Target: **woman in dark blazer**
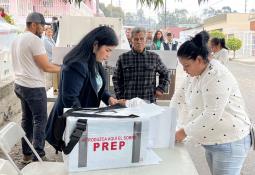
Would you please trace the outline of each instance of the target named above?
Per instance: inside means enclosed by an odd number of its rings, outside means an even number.
[[[102,62],[108,59],[112,50],[118,45],[118,40],[116,35],[114,31],[110,27],[102,26],[97,28],[96,28],[87,34],[64,58],[63,65],[62,64],[60,83],[59,90],[59,94],[56,102],[49,116],[46,128],[46,139],[50,144],[53,137],[53,131],[54,123],[57,117],[63,115],[63,108],[76,108],[81,107],[85,108],[92,107],[99,107],[101,99],[106,105],[114,105],[119,101],[109,95],[106,89],[106,80],[103,67],[102,66]]]

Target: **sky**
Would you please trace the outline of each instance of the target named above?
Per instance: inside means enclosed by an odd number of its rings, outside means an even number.
[[[245,0],[208,0],[208,2],[205,2],[199,5],[197,0],[182,0],[181,2],[177,0],[166,0],[167,8],[168,11],[173,12],[175,8],[183,9],[183,8],[187,10],[188,11],[190,15],[194,15],[199,16],[202,12],[204,8],[208,8],[211,7],[215,9],[220,9],[224,6],[230,6],[233,12],[233,10],[235,10],[242,13],[245,11]],[[110,4],[112,2],[114,6],[118,6],[120,5],[125,12],[136,12],[137,7],[136,2],[137,0],[99,0],[100,3]],[[153,11],[153,8],[150,9],[146,7],[143,7],[146,16],[147,13],[147,17],[156,17],[158,11],[164,11],[164,8],[162,8],[157,11]],[[253,8],[255,9],[255,0],[246,0],[247,4],[247,12],[249,12],[249,10]],[[140,7],[139,5],[138,8]]]

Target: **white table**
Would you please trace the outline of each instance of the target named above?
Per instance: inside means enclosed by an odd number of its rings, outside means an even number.
[[[56,100],[58,96],[59,95],[54,95],[53,91],[53,87],[52,87],[48,90],[47,91],[47,102],[56,102]]]
[[[68,175],[198,175],[198,173],[192,160],[187,150],[183,144],[176,144],[174,149],[156,149],[154,150],[157,154],[162,160],[159,165],[151,165],[139,167],[133,167],[114,169],[101,170],[91,171],[79,173],[72,173]],[[53,94],[53,87],[47,91],[47,101],[50,102],[55,102],[58,96]]]
[[[173,149],[155,149],[155,151],[162,160],[159,165],[151,165],[139,167],[133,167],[125,168],[113,169],[103,170],[91,171],[79,173],[72,173],[68,175],[198,175],[198,173],[194,165],[188,152],[183,144],[176,144],[175,148]]]

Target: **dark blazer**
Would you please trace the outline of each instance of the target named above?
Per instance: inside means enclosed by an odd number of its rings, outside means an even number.
[[[171,50],[174,51],[178,50],[177,49],[178,43],[177,41],[173,41]],[[170,50],[169,46],[170,45],[164,42],[163,44],[164,48],[164,50]]]
[[[49,117],[46,128],[46,139],[49,143],[51,141],[53,125],[57,117],[63,115],[63,108],[72,108],[81,107],[85,108],[92,107],[99,107],[101,100],[108,105],[108,100],[110,95],[106,89],[106,80],[104,70],[101,63],[99,66],[99,72],[101,76],[103,81],[103,85],[98,94],[97,91],[97,84],[95,78],[93,78],[89,69],[88,64],[80,61],[73,63],[69,66],[65,65],[62,66],[58,97],[50,114]]]

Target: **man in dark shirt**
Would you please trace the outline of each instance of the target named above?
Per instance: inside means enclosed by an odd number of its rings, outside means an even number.
[[[166,42],[163,43],[164,49],[164,50],[177,51],[178,42],[177,41],[173,41],[173,38],[172,33],[167,33],[166,38]]]
[[[147,100],[152,103],[156,102],[156,98],[162,96],[167,89],[169,82],[169,73],[166,67],[162,62],[160,58],[156,53],[145,50],[146,41],[145,36],[145,29],[141,28],[134,28],[131,34],[132,50],[122,54],[117,61],[115,70],[112,78],[114,86],[114,89],[117,99],[131,99],[137,97],[142,99]],[[160,85],[156,86],[156,76],[157,72],[159,75],[159,84]]]

